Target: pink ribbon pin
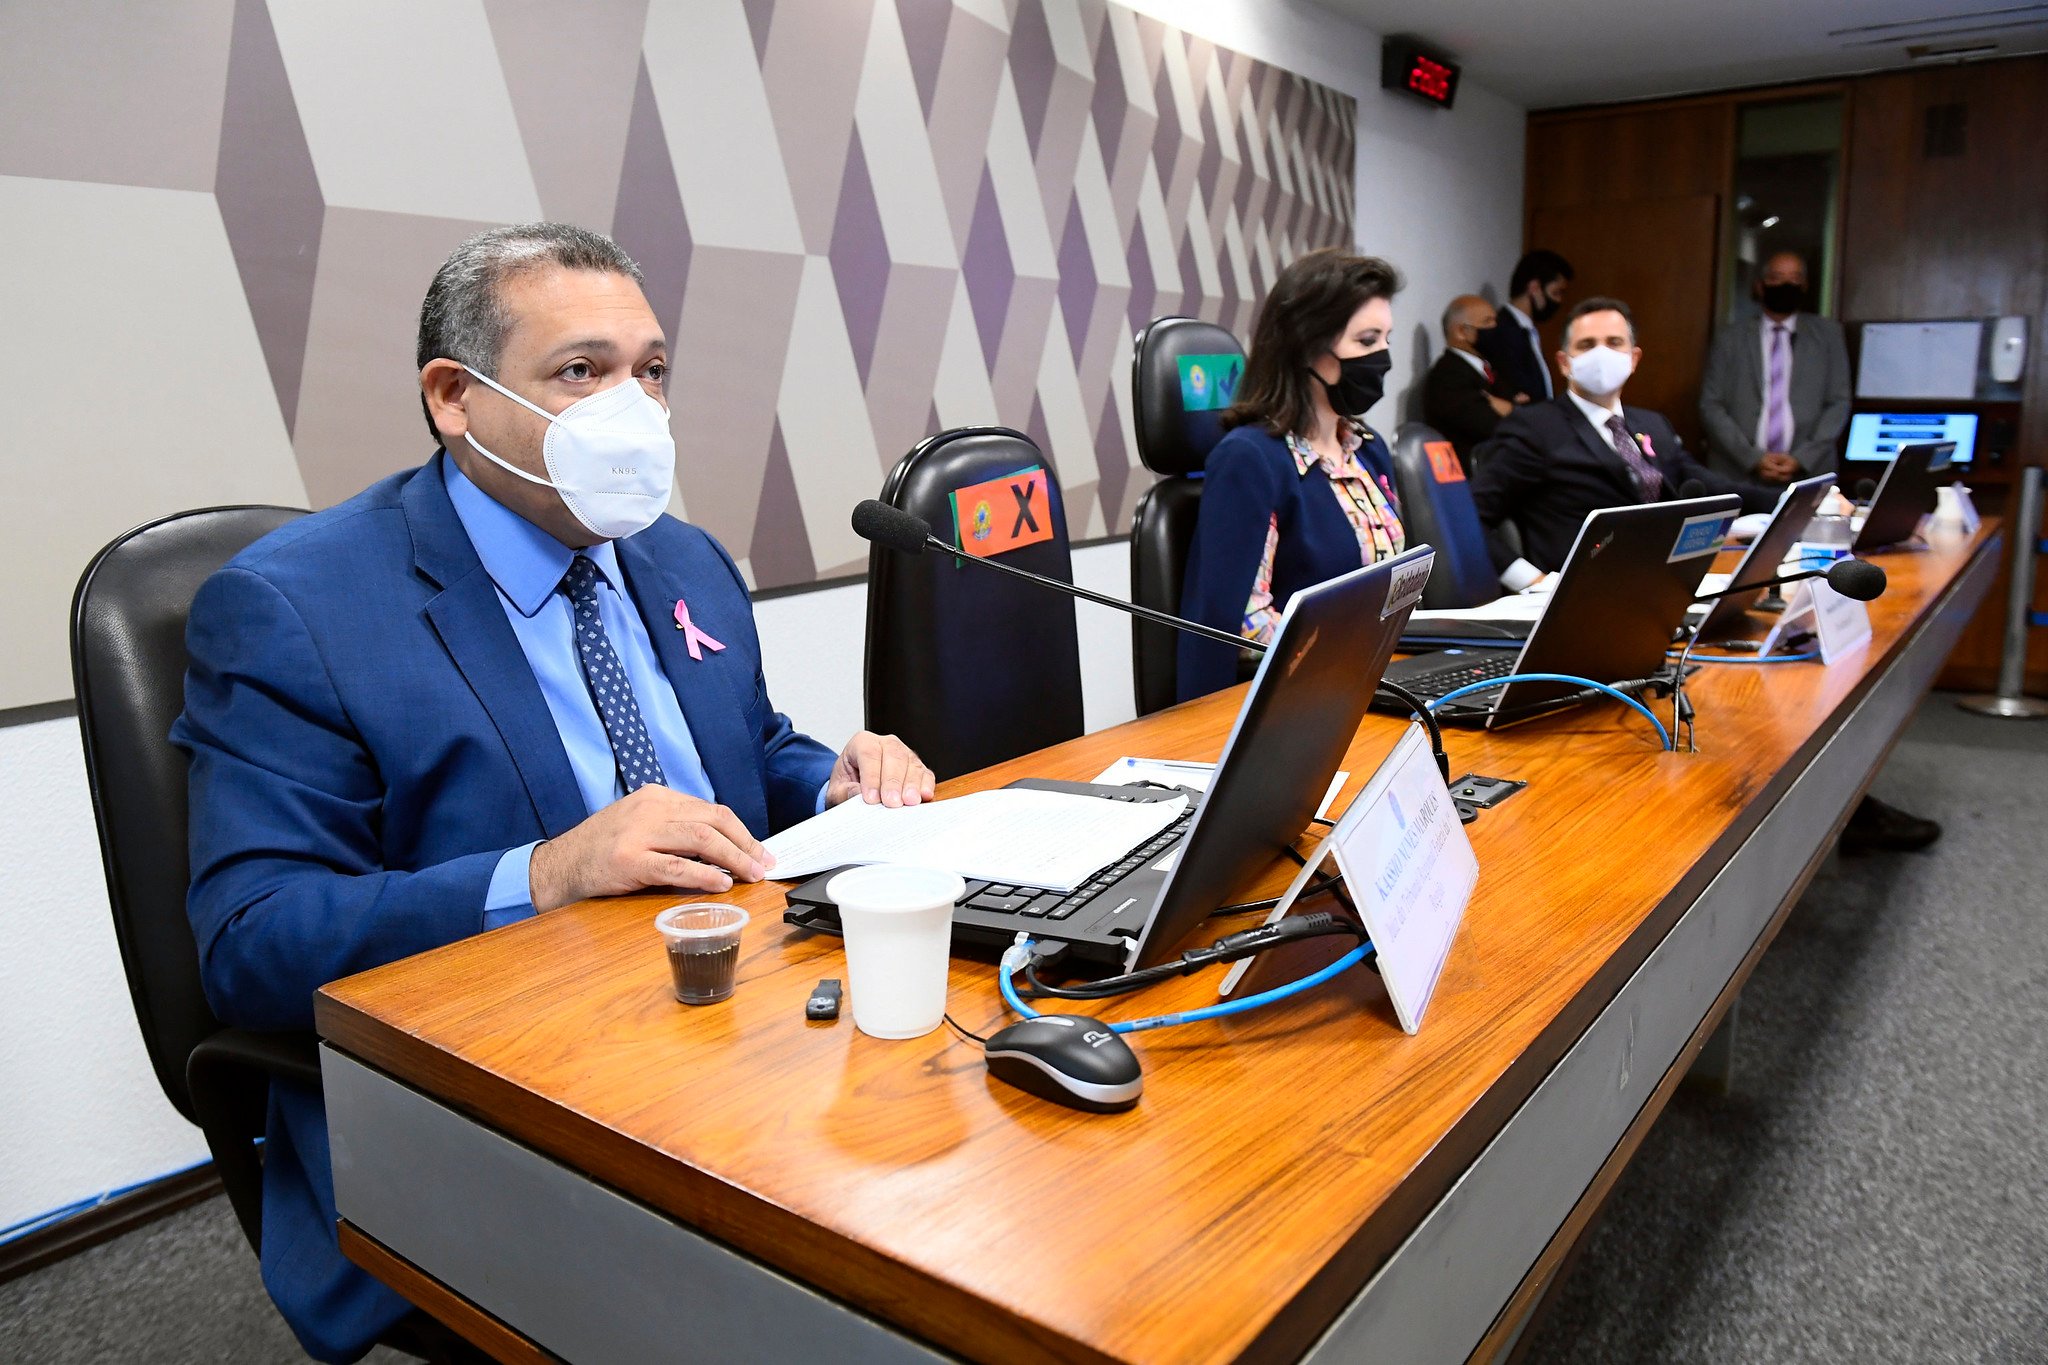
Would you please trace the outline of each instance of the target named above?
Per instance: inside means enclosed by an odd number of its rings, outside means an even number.
[[[1646,434],[1636,433],[1636,439],[1644,454],[1653,460],[1657,457],[1650,439]]]
[[[693,623],[685,601],[680,598],[676,600],[674,613],[676,627],[684,632],[686,645],[692,660],[701,661],[703,656],[699,645],[707,647],[714,652],[721,652],[726,647]]]

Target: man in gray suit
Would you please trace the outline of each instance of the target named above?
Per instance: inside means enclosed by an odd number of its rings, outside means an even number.
[[[1753,288],[1762,316],[1738,320],[1720,329],[1712,344],[1702,384],[1701,413],[1714,469],[1729,475],[1779,485],[1834,467],[1837,439],[1847,422],[1851,404],[1850,366],[1840,325],[1809,311],[1806,262],[1795,252],[1781,251],[1769,257]]]

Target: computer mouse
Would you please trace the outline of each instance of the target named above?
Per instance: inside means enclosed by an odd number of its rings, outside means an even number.
[[[1116,1032],[1098,1019],[1075,1015],[1042,1015],[1002,1029],[988,1038],[984,1055],[991,1075],[1010,1085],[1062,1105],[1093,1112],[1116,1112],[1134,1107],[1143,1089],[1142,1070],[1136,1055]]]

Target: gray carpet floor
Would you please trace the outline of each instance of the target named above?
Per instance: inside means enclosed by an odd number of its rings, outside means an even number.
[[[1928,853],[1832,861],[1789,920],[1743,996],[1733,1089],[1725,1097],[1681,1090],[1621,1180],[1554,1309],[1534,1334],[1529,1359],[1542,1365],[1653,1362],[2048,1362],[2048,823],[2048,723],[1993,722],[1962,713],[1932,698],[1880,777],[1876,794],[1945,823],[1947,836]],[[266,1298],[230,1210],[218,1198],[0,1288],[0,1361],[47,1365],[142,1359],[166,1365],[253,1365],[303,1360]]]
[[[257,1263],[224,1196],[217,1196],[147,1226],[0,1286],[0,1361],[28,1365],[99,1365],[103,1362],[149,1362],[153,1365],[281,1365],[308,1360],[262,1288]],[[379,1348],[365,1359],[371,1365],[408,1365],[409,1356]]]
[[[1760,963],[1741,1000],[1731,1092],[1723,1097],[1681,1088],[1623,1176],[1553,1311],[1535,1333],[1529,1362],[2048,1362],[2048,921],[2048,724],[1973,717],[1933,697],[1872,788],[1881,799],[1944,822],[1945,837],[1926,853],[1830,860]]]

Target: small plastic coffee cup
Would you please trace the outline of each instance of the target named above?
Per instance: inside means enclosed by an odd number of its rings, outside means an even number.
[[[664,939],[677,1001],[694,1006],[726,1000],[734,992],[741,933],[751,917],[738,907],[720,903],[690,903],[671,907],[657,914],[655,922]]]
[[[957,874],[931,868],[882,864],[851,869],[835,876],[827,885],[827,895],[838,907],[847,958],[853,1022],[861,1032],[882,1039],[913,1039],[940,1027],[945,1013],[953,910],[966,885]]]

